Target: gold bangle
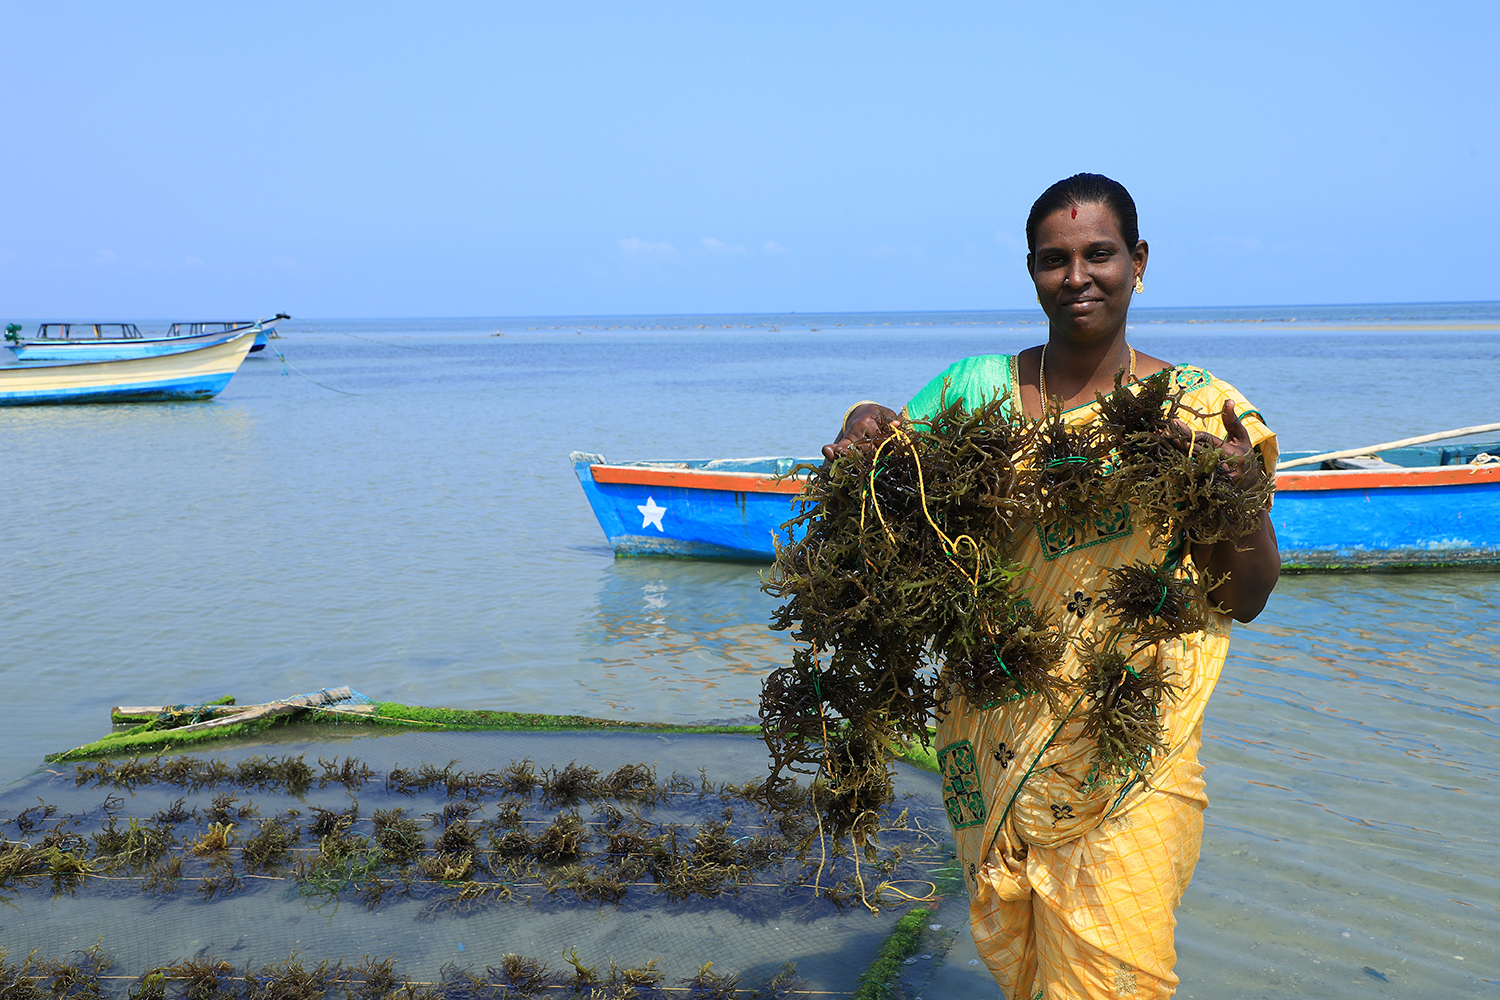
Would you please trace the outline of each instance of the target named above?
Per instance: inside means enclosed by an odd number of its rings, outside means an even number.
[[[841,423],[841,432],[846,429],[849,417],[857,407],[869,404],[880,405],[877,401],[871,400],[861,400],[852,405],[846,410]]]

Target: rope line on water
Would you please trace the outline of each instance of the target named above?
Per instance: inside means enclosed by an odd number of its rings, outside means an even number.
[[[398,345],[352,334],[347,332],[339,331],[345,336],[379,345],[393,348],[420,351],[427,351],[433,349],[428,347],[405,345]]]
[[[339,389],[321,382],[307,375],[290,362],[281,351],[272,346],[271,349],[283,363],[283,376],[288,368],[308,381],[323,388],[345,395],[358,396],[364,394]]]

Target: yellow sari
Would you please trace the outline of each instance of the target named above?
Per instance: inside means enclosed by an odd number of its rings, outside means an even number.
[[[972,931],[980,952],[1009,1000],[1171,996],[1175,990],[1174,911],[1197,863],[1206,798],[1198,757],[1204,708],[1225,663],[1229,618],[1206,611],[1207,629],[1156,646],[1162,672],[1181,688],[1161,706],[1166,753],[1156,755],[1146,778],[1125,785],[1097,779],[1093,743],[1082,738],[1079,713],[1054,714],[1041,696],[977,706],[955,696],[937,725],[937,744],[944,798],[969,891]],[[1149,533],[1124,508],[1103,511],[1081,535],[1065,534],[1055,526],[1030,526],[1015,539],[1015,559],[1030,569],[1021,579],[1033,607],[1052,614],[1069,638],[1081,639],[1105,629],[1097,596],[1116,566],[1161,562],[1168,553],[1151,547]],[[940,401],[1008,399],[1010,414],[1022,413],[1014,356],[988,356],[958,362],[932,381],[905,407],[907,418],[920,422],[936,413]],[[1182,416],[1191,429],[1224,435],[1218,412],[1231,399],[1269,473],[1274,474],[1277,444],[1260,415],[1235,389],[1198,368],[1177,365],[1171,377],[1185,390],[1184,404],[1207,417]],[[1098,417],[1096,404],[1065,411],[1067,421],[1084,425]],[[1077,679],[1080,660],[1072,642],[1062,664],[1065,677]]]

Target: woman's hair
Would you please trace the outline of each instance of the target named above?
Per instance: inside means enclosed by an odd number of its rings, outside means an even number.
[[[1099,174],[1079,173],[1054,184],[1045,190],[1032,206],[1026,222],[1027,252],[1034,253],[1037,227],[1042,219],[1063,208],[1088,204],[1101,204],[1110,208],[1115,214],[1128,251],[1133,251],[1139,240],[1137,213],[1135,203],[1125,187],[1118,182]]]

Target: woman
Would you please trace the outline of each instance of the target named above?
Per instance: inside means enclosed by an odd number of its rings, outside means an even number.
[[[1262,610],[1278,577],[1279,559],[1269,516],[1244,538],[1172,552],[1151,548],[1149,530],[1123,510],[1101,512],[1084,531],[1065,533],[1041,524],[1010,539],[1017,560],[1028,566],[1029,599],[1072,639],[1061,669],[1076,678],[1079,645],[1106,628],[1098,596],[1112,568],[1181,558],[1217,584],[1209,599],[1228,614],[1206,612],[1207,628],[1155,648],[1162,668],[1181,688],[1160,714],[1168,752],[1156,756],[1145,779],[1124,785],[1099,780],[1080,717],[1054,715],[1040,695],[988,706],[955,699],[937,725],[937,749],[958,855],[968,880],[974,938],[1007,999],[1171,996],[1175,989],[1174,911],[1197,861],[1206,799],[1198,756],[1204,707],[1225,661],[1230,617],[1249,622]],[[1080,174],[1053,185],[1035,202],[1027,221],[1028,269],[1049,324],[1047,343],[1016,355],[966,358],[933,379],[898,413],[872,402],[856,403],[826,457],[879,440],[883,423],[897,417],[919,423],[961,396],[971,409],[999,397],[1012,413],[1034,419],[1058,408],[1069,423],[1085,424],[1096,418],[1095,392],[1109,392],[1122,372],[1126,383],[1169,369],[1194,415],[1178,425],[1182,447],[1223,446],[1235,481],[1247,486],[1274,471],[1277,443],[1260,416],[1237,391],[1198,368],[1170,363],[1134,350],[1126,340],[1130,296],[1142,290],[1149,246],[1138,237],[1135,205],[1123,186],[1100,175]]]

